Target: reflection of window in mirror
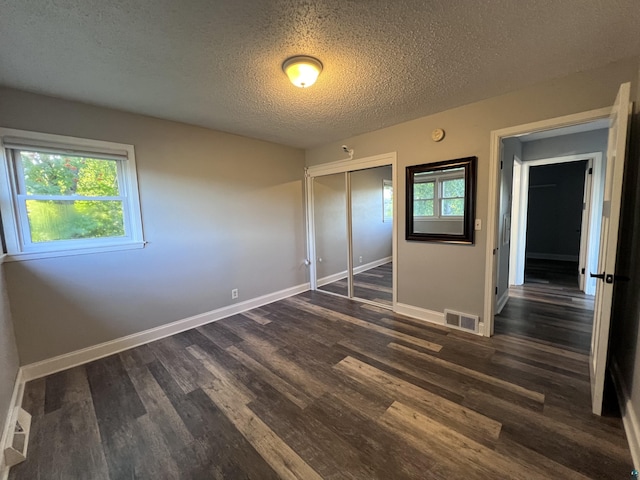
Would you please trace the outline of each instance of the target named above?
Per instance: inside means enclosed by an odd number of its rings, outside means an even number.
[[[418,173],[414,177],[414,194],[413,198],[414,206],[413,214],[415,219],[453,219],[460,220],[464,215],[464,197],[465,189],[464,168],[458,168],[449,170]]]
[[[393,186],[391,180],[383,180],[383,222],[392,222],[393,218]]]
[[[476,156],[407,167],[406,239],[413,240],[473,244],[473,219],[475,208],[475,182]]]

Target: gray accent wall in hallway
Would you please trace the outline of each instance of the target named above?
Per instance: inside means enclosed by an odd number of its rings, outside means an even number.
[[[530,167],[529,178],[528,205],[526,245],[527,258],[570,261],[577,262],[579,258],[584,192],[586,160],[574,162]]]
[[[4,263],[21,361],[26,364],[94,345],[308,282],[308,272],[303,263],[305,256],[303,177],[304,155],[302,150],[178,123],[7,89],[0,89],[0,126],[131,144],[135,146],[144,233],[148,245],[142,249]],[[239,299],[231,301],[232,288],[239,288]]]
[[[576,155],[599,152],[603,153],[603,158],[606,158],[608,134],[608,129],[599,129],[590,131],[567,135],[543,139],[522,143],[522,160],[527,161],[545,159],[563,156]]]

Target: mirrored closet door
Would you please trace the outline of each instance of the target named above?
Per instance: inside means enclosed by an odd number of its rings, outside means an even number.
[[[316,256],[315,260],[316,268],[316,286],[320,290],[345,296],[349,296],[348,281],[348,259],[347,255],[348,243],[347,216],[347,199],[346,178],[344,173],[338,173],[313,178],[313,191]]]
[[[391,306],[392,302],[392,238],[393,216],[393,200],[391,180],[392,170],[391,165],[349,172],[350,180],[351,229],[353,277],[353,297]]]
[[[312,176],[310,183],[312,211],[310,216],[313,220],[313,247],[315,267],[315,288],[326,293],[357,299],[389,308],[393,307],[393,254],[394,210],[393,169],[392,165],[379,166],[323,175]]]

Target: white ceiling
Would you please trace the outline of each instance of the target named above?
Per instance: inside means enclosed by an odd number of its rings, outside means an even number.
[[[483,0],[89,0],[0,0],[0,84],[42,93],[204,126],[299,147],[310,147],[380,128],[628,57],[640,55],[640,0]],[[325,68],[314,87],[304,90],[291,86],[280,67],[285,58],[298,54],[317,56]]]

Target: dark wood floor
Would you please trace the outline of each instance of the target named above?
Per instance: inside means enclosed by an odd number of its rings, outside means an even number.
[[[317,292],[308,292],[291,298],[32,382],[26,386],[24,407],[34,415],[29,459],[12,470],[10,480],[59,479],[362,479],[627,479],[632,464],[620,420],[591,415],[586,355],[514,335],[500,334],[490,339],[416,321],[380,308]]]
[[[525,284],[537,283],[540,284],[552,284],[578,288],[579,286],[578,262],[538,259],[527,259],[525,266]]]
[[[392,290],[392,262],[388,263],[354,275],[354,297],[361,299],[368,300],[384,305],[391,306],[393,297]],[[342,279],[320,287],[321,290],[347,296],[348,292],[347,279]]]
[[[530,339],[580,353],[589,354],[593,321],[594,297],[586,295],[578,289],[577,263],[540,260],[528,260],[524,286],[512,286],[509,290],[509,300],[500,315],[496,316],[495,332]]]

